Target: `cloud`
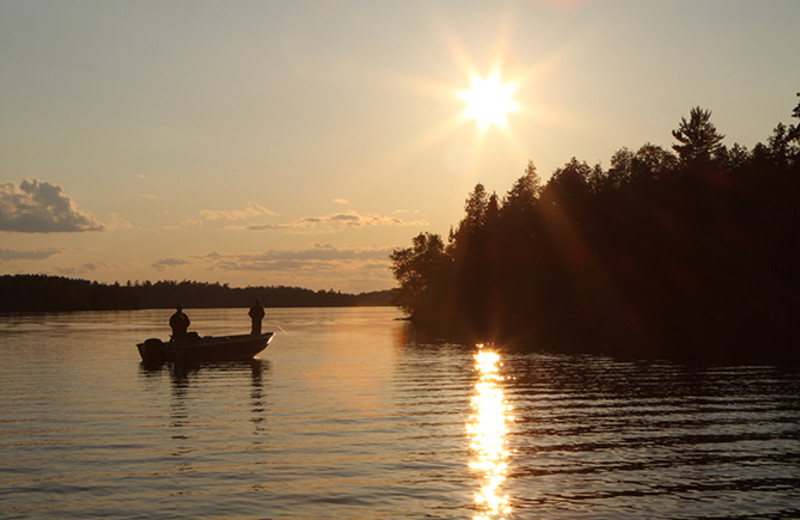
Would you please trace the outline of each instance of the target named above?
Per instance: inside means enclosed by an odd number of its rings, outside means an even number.
[[[154,269],[162,270],[166,268],[189,264],[190,262],[181,259],[171,258],[166,258],[156,262],[151,265]]]
[[[0,262],[11,260],[44,260],[50,258],[50,257],[60,253],[60,251],[51,249],[30,251],[22,250],[0,249]]]
[[[389,256],[396,247],[362,247],[336,246],[319,243],[304,249],[277,249],[254,253],[245,253],[213,251],[202,255],[188,255],[184,259],[172,258],[162,260],[152,265],[158,270],[191,263],[193,270],[203,270],[209,273],[209,277],[217,280],[235,278],[248,280],[247,284],[264,285],[283,285],[322,289],[334,288],[350,292],[359,292],[391,287],[394,283],[391,273]]]
[[[200,215],[203,220],[240,220],[260,215],[276,215],[276,213],[253,202],[246,204],[246,209],[242,210],[201,210]]]
[[[49,182],[41,182],[36,179],[31,180],[23,179],[19,186],[11,182],[0,184],[0,231],[32,233],[103,231],[104,227],[91,213],[79,211],[73,200],[63,192],[61,187]]]
[[[349,201],[345,199],[341,198],[336,198],[332,200],[335,203],[345,205],[349,204]]]
[[[85,263],[78,267],[65,267],[57,268],[56,271],[58,274],[66,276],[72,276],[81,275],[95,271],[99,265],[92,263]]]
[[[108,230],[127,229],[132,229],[133,225],[126,219],[120,217],[115,213],[111,213],[111,222],[108,223],[106,227]]]
[[[270,230],[291,228],[292,226],[289,224],[267,224],[263,225],[258,225],[248,226],[244,229],[258,231],[266,231]]]
[[[347,228],[373,226],[428,226],[427,222],[423,220],[407,221],[394,216],[385,216],[377,214],[362,214],[353,210],[326,215],[303,217],[290,223],[246,226],[247,230],[261,231],[278,229],[311,230],[321,232],[336,232]]]
[[[278,215],[275,212],[257,204],[252,202],[247,204],[245,209],[223,210],[212,210],[208,209],[200,211],[198,217],[186,216],[182,218],[178,224],[167,224],[162,227],[165,229],[173,230],[188,227],[202,227],[206,222],[213,221],[231,221],[244,220],[253,217],[263,215]],[[245,225],[235,226],[227,226],[228,229],[247,229]]]
[[[320,271],[338,270],[343,271],[356,271],[366,269],[377,269],[388,272],[389,262],[388,258],[394,248],[341,248],[328,245],[316,244],[313,248],[294,250],[271,250],[260,253],[246,254],[222,254],[215,252],[197,258],[212,263],[212,269],[219,269],[225,271]]]

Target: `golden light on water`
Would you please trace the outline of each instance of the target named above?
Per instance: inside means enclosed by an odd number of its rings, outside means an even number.
[[[480,512],[472,519],[477,520],[501,520],[511,511],[508,495],[503,494],[501,488],[507,474],[509,453],[506,449],[507,424],[514,419],[510,414],[511,408],[506,401],[501,384],[503,377],[499,374],[500,356],[495,352],[483,349],[481,344],[479,352],[475,354],[476,366],[480,376],[475,385],[475,393],[472,399],[473,414],[467,426],[474,458],[468,466],[481,474],[481,488],[474,496]]]

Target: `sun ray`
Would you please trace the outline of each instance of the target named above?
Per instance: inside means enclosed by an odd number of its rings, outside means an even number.
[[[392,164],[403,164],[411,158],[442,145],[441,160],[447,171],[468,175],[477,174],[489,150],[495,150],[501,145],[523,165],[530,155],[530,141],[523,145],[517,124],[527,128],[541,120],[558,118],[560,114],[536,104],[531,105],[529,86],[538,84],[561,59],[544,56],[541,61],[524,67],[514,52],[511,39],[516,19],[510,11],[501,21],[496,41],[492,47],[480,46],[469,47],[447,24],[436,24],[435,27],[451,57],[454,71],[461,71],[461,86],[441,79],[393,76],[391,84],[431,98],[448,102],[454,110],[428,127],[420,127],[410,140],[403,141],[392,156]],[[470,139],[461,132],[470,126],[474,127],[474,138]]]
[[[471,85],[469,89],[460,92],[459,97],[466,105],[462,116],[467,119],[475,119],[479,128],[484,132],[491,124],[507,131],[507,114],[517,111],[520,107],[512,97],[519,87],[515,82],[502,82],[498,71],[493,71],[485,78],[473,74],[470,80]]]

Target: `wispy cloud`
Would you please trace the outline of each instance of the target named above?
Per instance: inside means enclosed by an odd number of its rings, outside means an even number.
[[[270,250],[259,253],[242,254],[214,252],[194,258],[200,261],[210,263],[210,268],[226,271],[258,271],[271,272],[282,271],[305,272],[336,271],[342,273],[376,269],[388,273],[389,261],[388,257],[394,248],[388,247],[358,248],[316,244],[312,248],[285,250]]]
[[[98,267],[98,264],[92,263],[85,263],[78,267],[64,267],[56,268],[56,272],[61,275],[66,276],[71,276],[84,275],[96,271]],[[100,264],[101,267],[104,264]]]
[[[276,213],[253,202],[247,204],[245,210],[201,210],[200,215],[203,220],[241,220],[260,215],[276,215]]]
[[[164,229],[173,230],[188,227],[202,227],[206,222],[217,221],[237,221],[264,215],[273,216],[278,214],[256,203],[246,203],[245,209],[213,210],[209,209],[201,210],[197,216],[184,216],[178,224],[167,224],[163,226]],[[246,229],[246,226],[240,224],[226,226],[230,229]]]
[[[378,214],[362,214],[353,210],[345,212],[334,213],[328,215],[303,217],[290,223],[259,225],[247,226],[246,229],[258,231],[281,229],[289,229],[322,232],[335,232],[347,228],[373,226],[427,226],[427,222],[423,220],[408,221],[394,216],[386,216]]]
[[[38,250],[22,250],[0,249],[0,262],[12,260],[44,260],[60,253],[61,251],[52,249]]]
[[[345,205],[349,204],[349,201],[345,199],[341,198],[336,198],[332,200],[335,203]]]
[[[163,270],[166,268],[175,267],[191,263],[181,259],[171,258],[167,258],[157,261],[151,265],[154,269]]]
[[[196,261],[208,264],[209,269],[230,272],[246,272],[261,283],[275,283],[320,288],[330,288],[334,287],[353,292],[372,290],[376,287],[391,287],[394,283],[389,269],[390,263],[389,256],[394,248],[390,247],[359,248],[355,247],[337,247],[330,245],[317,244],[310,248],[298,249],[271,250],[252,254],[228,254],[216,252],[207,255]]]
[[[0,185],[0,231],[36,233],[101,231],[105,228],[91,213],[78,210],[72,198],[66,195],[60,186],[47,182],[41,182],[36,179],[30,180],[24,178],[18,186],[11,181]]]
[[[132,229],[133,227],[130,221],[119,216],[115,213],[110,213],[111,221],[107,224],[106,228],[109,230],[126,229]]]

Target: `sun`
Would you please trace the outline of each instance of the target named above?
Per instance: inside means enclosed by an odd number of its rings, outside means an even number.
[[[466,106],[462,115],[468,119],[475,119],[479,128],[484,132],[491,124],[504,129],[508,128],[506,115],[515,111],[519,108],[512,95],[516,92],[518,85],[512,82],[502,82],[498,74],[493,73],[485,78],[476,75],[472,75],[470,89],[462,91],[459,96]]]

